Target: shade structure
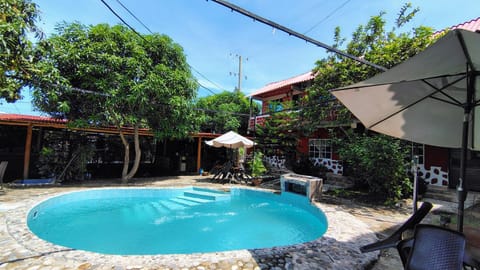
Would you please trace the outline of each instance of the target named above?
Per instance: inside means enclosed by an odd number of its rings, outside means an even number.
[[[476,113],[479,109],[480,73],[480,34],[463,30],[455,30],[448,33],[423,51],[385,72],[364,81],[342,88],[332,90],[332,94],[339,100],[363,123],[366,128],[395,137],[419,143],[437,146],[462,149],[458,190],[459,199],[458,212],[458,230],[463,231],[463,210],[468,188],[467,179],[465,179],[466,163],[466,154],[468,149],[480,150],[480,136],[478,130],[480,126],[480,114]]]
[[[240,135],[233,131],[230,131],[212,140],[206,141],[206,144],[215,147],[237,148],[243,148],[241,147],[249,148],[254,146],[254,142],[245,137]]]

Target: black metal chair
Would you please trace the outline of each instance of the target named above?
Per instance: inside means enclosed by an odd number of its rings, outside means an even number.
[[[422,269],[437,270],[441,269],[450,270],[461,269],[480,270],[478,262],[471,258],[465,248],[465,237],[462,233],[441,227],[423,224],[419,224],[432,208],[432,204],[428,202],[424,202],[418,210],[388,238],[359,248],[363,253],[390,248],[396,248],[398,252],[405,269],[414,270],[424,270]],[[414,229],[413,237],[403,239],[405,231]]]
[[[403,233],[408,230],[413,230],[417,224],[419,224],[432,208],[433,206],[430,202],[424,202],[419,209],[389,237],[383,240],[361,247],[360,250],[364,253],[389,248],[396,248],[398,243],[403,239]]]
[[[466,253],[466,240],[463,233],[446,228],[432,225],[422,224],[418,224],[415,229],[413,238],[403,240],[398,243],[397,249],[405,269],[412,270],[460,270],[463,268],[478,269],[478,264]]]

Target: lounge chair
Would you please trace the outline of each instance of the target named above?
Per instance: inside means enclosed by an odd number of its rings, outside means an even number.
[[[226,163],[222,165],[222,167],[218,169],[217,173],[212,177],[212,179],[220,182],[221,183],[225,183],[228,178],[233,178],[233,175],[231,171],[233,165],[232,165],[231,161],[227,161]]]
[[[210,178],[215,179],[216,176],[220,173],[223,166],[224,165],[220,163],[222,162],[216,161],[218,162],[215,162],[214,166],[210,169],[209,173],[210,173],[212,177]]]
[[[239,166],[233,169],[234,172],[233,173],[234,180],[238,183],[242,184],[242,183],[247,185],[252,183],[253,177],[247,173],[243,165],[243,163],[240,163]]]

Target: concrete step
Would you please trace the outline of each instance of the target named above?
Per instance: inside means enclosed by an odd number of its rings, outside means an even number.
[[[185,209],[185,205],[181,204],[178,203],[173,201],[168,200],[164,200],[159,202],[163,207],[167,208],[167,209],[172,211]]]
[[[426,200],[434,200],[447,202],[454,203],[458,203],[457,194],[457,189],[449,188],[445,186],[440,186],[428,185],[427,190],[423,197]],[[465,203],[465,210],[476,205],[480,204],[480,192],[469,191]]]
[[[178,197],[170,199],[170,201],[183,205],[188,207],[195,206],[199,205],[200,203],[199,202],[195,202],[190,200],[188,200],[181,198]]]
[[[206,199],[197,198],[188,196],[177,196],[177,198],[184,200],[185,200],[198,203],[199,204],[205,203],[214,202],[214,200]]]
[[[193,187],[193,190],[196,191],[200,191],[212,193],[224,195],[228,195],[231,193],[224,191],[218,190],[206,188],[197,187]]]
[[[207,190],[194,190],[192,191],[188,191],[184,192],[184,197],[188,197],[206,200],[209,200],[214,201],[227,199],[230,197],[229,193],[220,192]]]
[[[449,189],[448,187],[428,185],[426,193],[423,196],[424,198],[437,200],[449,202],[457,202],[457,194],[455,189]]]

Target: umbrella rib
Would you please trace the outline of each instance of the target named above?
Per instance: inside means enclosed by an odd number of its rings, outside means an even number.
[[[452,85],[465,78],[466,77],[462,77],[445,86],[440,89],[439,89],[427,81],[422,79],[422,81],[435,90],[434,92],[420,99],[419,99],[412,103],[393,113],[385,117],[374,123],[368,127],[369,129],[375,126],[396,115],[411,107],[424,100],[428,98],[430,98],[443,102],[456,106],[463,106],[462,103],[457,100],[449,95],[443,92],[442,90]],[[433,97],[433,95],[439,93],[441,93],[453,101],[451,101],[442,99],[437,97]]]
[[[431,87],[436,90],[436,91],[429,95],[431,98],[448,103],[454,105],[459,106],[463,106],[461,102],[453,97],[449,95],[443,91],[445,88],[449,87],[462,80],[466,78],[466,76],[463,76],[446,85],[441,88],[438,88],[427,81],[423,79],[422,80],[423,82]],[[452,101],[445,100],[437,97],[433,97],[434,93],[435,95],[436,93],[440,93]]]
[[[459,41],[461,46],[468,65],[471,69],[471,70],[476,71],[473,64],[470,54],[465,42],[462,32],[458,31],[455,33]]]
[[[412,103],[389,115],[384,118],[381,119],[368,127],[368,129],[370,129],[375,126],[396,115],[411,107],[424,100],[430,97],[430,95],[428,95]]]

